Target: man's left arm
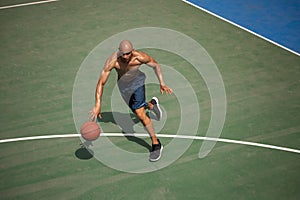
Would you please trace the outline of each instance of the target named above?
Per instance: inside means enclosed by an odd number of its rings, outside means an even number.
[[[160,91],[163,95],[163,92],[166,92],[166,94],[172,94],[172,89],[167,86],[164,81],[161,68],[159,64],[156,62],[154,58],[144,53],[141,53],[141,56],[139,58],[140,61],[145,64],[153,68],[158,79],[160,84]]]

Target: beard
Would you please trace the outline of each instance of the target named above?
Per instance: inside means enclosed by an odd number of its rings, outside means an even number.
[[[132,57],[132,55],[131,55],[127,58],[125,58],[121,57],[121,61],[125,63],[129,63]]]

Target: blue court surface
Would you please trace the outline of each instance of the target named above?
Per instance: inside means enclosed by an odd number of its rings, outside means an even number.
[[[217,1],[209,0],[184,0],[184,1],[221,18],[232,23],[257,35],[273,43],[298,55],[300,55],[300,0],[273,0],[272,1],[266,0],[221,0]]]

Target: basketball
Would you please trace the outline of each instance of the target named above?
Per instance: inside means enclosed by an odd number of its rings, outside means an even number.
[[[81,135],[85,140],[90,141],[96,140],[100,135],[101,131],[100,127],[97,123],[92,121],[87,121],[89,122],[85,122],[81,127],[80,131]]]

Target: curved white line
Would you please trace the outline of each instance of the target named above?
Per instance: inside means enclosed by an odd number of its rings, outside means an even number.
[[[26,6],[33,5],[41,4],[45,3],[49,3],[58,1],[60,0],[46,0],[44,1],[33,2],[27,3],[19,4],[7,6],[4,6],[0,7],[0,9],[4,9],[13,8]]]
[[[211,141],[228,143],[239,144],[251,146],[261,147],[270,149],[274,149],[289,152],[296,153],[300,154],[300,150],[298,149],[294,149],[285,147],[277,146],[266,144],[251,142],[235,140],[219,138],[214,138],[197,136],[179,135],[157,134],[158,137],[169,138],[187,139]],[[36,136],[26,137],[16,138],[4,139],[0,140],[0,143],[5,143],[21,141],[23,141],[45,139],[65,138],[80,137],[80,134],[63,134],[59,135],[52,135]],[[134,137],[132,136],[139,137],[149,137],[149,134],[131,133],[122,134],[124,133],[102,133],[101,136],[104,137],[121,137],[125,136]]]
[[[38,136],[34,136],[26,137],[16,138],[4,139],[0,140],[0,143],[5,143],[21,141],[35,140],[42,139],[60,138],[77,137],[78,137],[81,135],[79,134],[63,134],[59,135],[50,135]]]

